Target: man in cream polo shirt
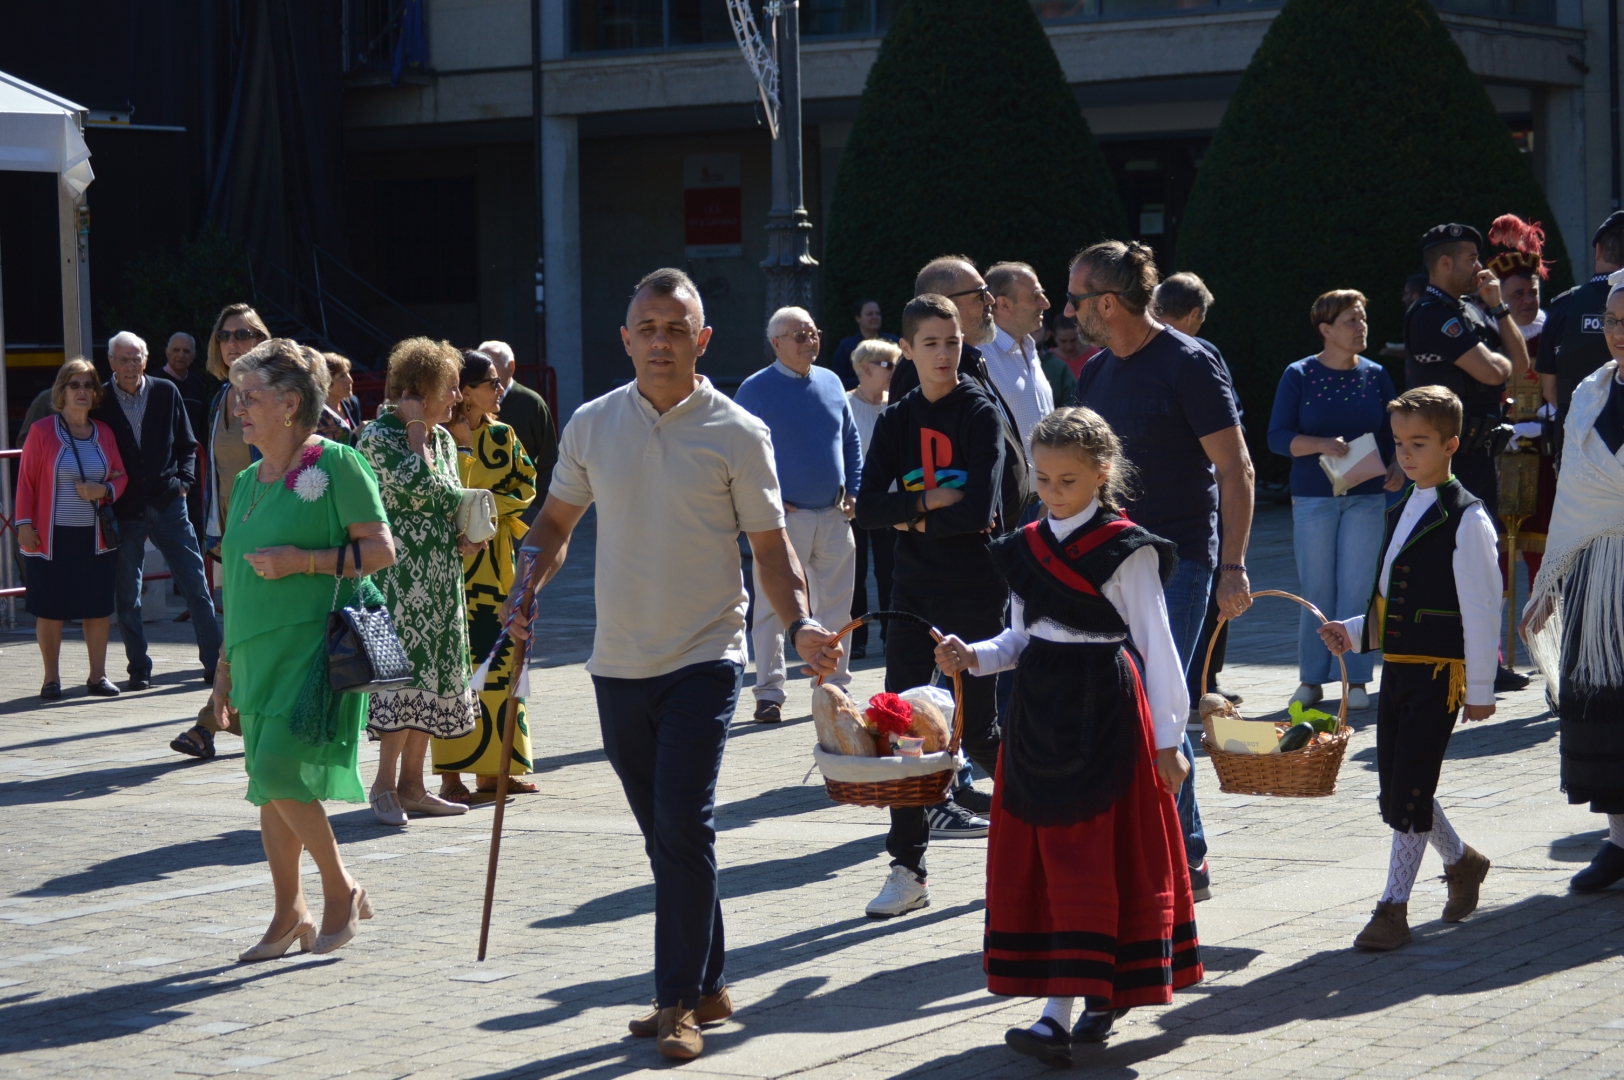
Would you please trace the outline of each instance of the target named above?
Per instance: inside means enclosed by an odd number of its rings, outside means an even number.
[[[661,269],[644,276],[635,289],[621,335],[636,372],[636,382],[583,405],[565,426],[548,495],[523,547],[535,554],[538,589],[562,566],[571,533],[591,503],[598,504],[595,640],[587,668],[593,679],[605,749],[642,831],[656,881],[655,1011],[629,1024],[636,1035],[657,1036],[660,1054],[691,1059],[702,1051],[700,1025],[724,1020],[732,1011],[723,979],[724,937],[718,890],[713,813],[715,785],[746,662],[746,596],[736,535],[742,530],[750,540],[762,596],[788,628],[786,636],[813,673],[834,674],[842,652],[831,634],[809,618],[804,578],[788,539],[768,428],[694,372],[711,336],[696,286],[681,270]],[[503,611],[512,609],[525,584],[519,579]],[[527,634],[521,617],[514,618],[516,635]]]

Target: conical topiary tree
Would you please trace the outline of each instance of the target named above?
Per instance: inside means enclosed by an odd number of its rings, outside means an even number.
[[[824,263],[824,323],[844,329],[846,310],[861,297],[878,297],[891,328],[910,297],[916,272],[929,258],[948,253],[969,255],[984,267],[991,261],[1019,260],[1033,264],[1052,299],[1063,295],[1066,264],[1075,251],[1102,238],[1126,235],[1125,219],[1111,176],[1029,0],[902,0],[871,69],[840,164],[832,197]]]
[[[1254,454],[1266,475],[1283,475],[1286,463],[1263,447],[1268,414],[1282,368],[1321,347],[1307,316],[1314,297],[1333,288],[1359,288],[1370,300],[1370,356],[1402,337],[1401,289],[1407,275],[1422,272],[1419,238],[1431,225],[1454,221],[1473,225],[1486,235],[1491,220],[1505,212],[1543,222],[1547,235],[1546,258],[1554,263],[1546,295],[1571,285],[1572,271],[1548,201],[1489,98],[1428,0],[1287,0],[1252,59],[1213,139],[1188,202],[1177,249],[1178,266],[1202,275],[1217,299],[1204,335],[1225,350],[1247,409]],[[1393,371],[1396,387],[1405,388],[1401,363]]]

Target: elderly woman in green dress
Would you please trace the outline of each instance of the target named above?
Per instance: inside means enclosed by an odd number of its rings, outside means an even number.
[[[424,768],[430,737],[452,739],[472,731],[478,718],[478,699],[472,687],[463,592],[462,557],[482,549],[459,534],[455,520],[462,497],[455,440],[440,424],[448,421],[459,400],[460,352],[447,343],[420,337],[398,342],[389,357],[384,397],[396,407],[364,427],[355,445],[375,471],[396,542],[396,563],[377,578],[415,672],[406,687],[372,695],[367,727],[381,738],[379,767],[369,800],[381,823],[404,827],[407,812],[438,816],[466,813],[469,807],[443,799],[425,789]]]
[[[367,895],[345,868],[320,800],[363,801],[357,754],[368,705],[367,696],[326,691],[325,623],[338,587],[346,604],[358,587],[334,581],[341,549],[345,551],[344,578],[356,578],[356,552],[363,574],[381,570],[395,562],[391,534],[372,468],[354,451],[313,434],[329,384],[325,366],[292,341],[272,338],[246,353],[231,369],[234,412],[245,440],[262,458],[237,475],[223,519],[222,564],[226,588],[225,647],[213,687],[214,716],[224,728],[228,707],[240,712],[249,800],[260,807],[262,841],[272,877],[276,909],[262,941],[238,957],[243,962],[276,959],[298,941],[303,951],[332,952],[354,937],[358,921],[373,915]],[[325,908],[318,926],[302,895],[301,852],[309,851],[320,873]]]

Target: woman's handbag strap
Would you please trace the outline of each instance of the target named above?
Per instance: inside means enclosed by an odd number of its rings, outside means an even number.
[[[353,551],[353,563],[356,571],[357,599],[360,595],[362,574],[362,562],[359,539],[351,539],[346,546],[343,542],[338,546],[335,573],[335,588],[329,611],[337,611],[339,594],[343,581],[346,551],[347,547]]]

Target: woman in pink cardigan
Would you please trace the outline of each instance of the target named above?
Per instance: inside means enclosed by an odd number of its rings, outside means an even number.
[[[56,415],[39,419],[28,429],[22,454],[16,508],[19,543],[26,562],[26,610],[33,615],[45,673],[40,698],[51,701],[61,698],[59,659],[64,621],[81,620],[90,662],[87,692],[94,696],[117,697],[120,691],[105,677],[105,660],[114,596],[119,537],[107,534],[97,514],[97,504],[113,502],[125,489],[126,475],[111,428],[88,417],[103,393],[93,365],[81,357],[62,365],[51,393]]]

